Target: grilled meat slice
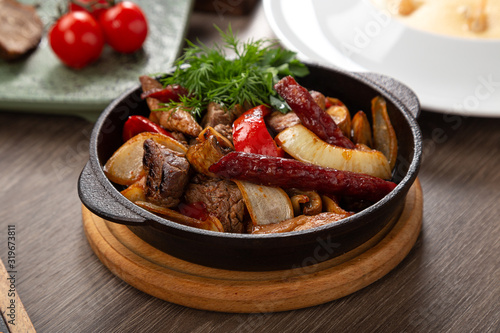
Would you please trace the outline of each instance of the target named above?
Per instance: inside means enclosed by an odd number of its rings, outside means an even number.
[[[197,174],[192,178],[185,191],[185,199],[187,203],[203,202],[209,213],[217,217],[222,224],[226,232],[237,233],[242,233],[245,229],[243,219],[245,211],[245,207],[242,195],[236,184],[228,180],[219,179]]]
[[[156,120],[161,126],[170,131],[177,131],[194,137],[198,135],[202,130],[201,126],[196,121],[190,113],[180,107],[171,109],[164,111],[153,111],[166,107],[158,100],[151,97],[147,97],[146,100],[149,107]],[[157,88],[163,88],[162,84],[155,79],[146,75],[144,75],[139,77],[143,91],[148,91]]]
[[[145,193],[147,200],[165,207],[173,207],[177,206],[188,182],[189,178],[189,163],[183,154],[171,150],[157,143],[150,139],[144,141],[144,151],[143,164],[146,174],[146,186]]]
[[[279,133],[285,129],[300,123],[300,120],[296,114],[292,111],[288,112],[289,113],[284,114],[278,111],[273,111],[266,119],[268,125],[275,133]]]
[[[35,7],[22,4],[14,0],[0,0],[0,58],[7,60],[13,60],[22,56],[37,47],[41,39],[43,31],[43,24],[36,12]]]
[[[228,110],[224,109],[220,104],[214,102],[210,102],[207,108],[207,112],[203,118],[201,124],[203,128],[212,127],[218,132],[228,139],[232,142],[232,124],[237,117],[243,113],[243,108],[238,105],[232,109]]]

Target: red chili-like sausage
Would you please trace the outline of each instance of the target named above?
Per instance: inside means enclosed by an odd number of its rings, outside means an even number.
[[[377,202],[396,187],[395,183],[364,174],[326,168],[296,160],[241,152],[231,152],[209,167],[210,171],[223,178],[248,181],[256,184],[286,188],[297,188],[305,190],[315,190],[319,192],[345,196]]]
[[[292,76],[286,76],[277,83],[274,87],[278,94],[283,97],[286,102],[297,115],[304,126],[320,137],[324,141],[330,144],[350,149],[354,149],[355,145],[347,138],[343,134],[341,130],[336,124],[332,117],[318,106],[311,95],[308,90],[298,84]]]

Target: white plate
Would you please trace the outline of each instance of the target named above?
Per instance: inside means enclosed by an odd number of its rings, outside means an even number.
[[[431,111],[467,116],[500,117],[500,40],[470,39],[449,37],[420,31],[407,26],[374,7],[369,0],[264,0],[264,8],[271,27],[284,46],[297,52],[301,59],[338,67],[351,71],[366,71],[375,72],[393,77],[406,84],[416,92],[424,109]]]

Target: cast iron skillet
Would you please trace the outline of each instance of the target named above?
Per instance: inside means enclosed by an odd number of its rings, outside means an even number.
[[[417,176],[421,158],[421,134],[416,119],[420,110],[419,100],[410,89],[391,78],[371,73],[353,73],[309,64],[310,75],[297,81],[307,88],[319,91],[328,96],[339,98],[347,105],[352,113],[362,109],[369,115],[371,99],[380,94],[387,100],[388,112],[396,132],[399,145],[398,157],[392,178],[398,185],[391,193],[372,206],[348,218],[315,229],[271,235],[257,235],[220,233],[184,226],[157,216],[135,205],[120,194],[118,188],[107,179],[103,171],[103,166],[116,149],[122,144],[122,127],[128,116],[138,114],[147,116],[149,112],[147,105],[140,97],[141,90],[140,85],[127,91],[111,103],[103,112],[95,124],[90,141],[90,159],[80,175],[78,190],[81,201],[91,212],[109,221],[127,225],[137,235],[160,250],[187,261],[207,266],[235,270],[275,270],[301,267],[321,262],[340,255],[364,243],[384,227],[396,220],[402,210],[407,193]]]

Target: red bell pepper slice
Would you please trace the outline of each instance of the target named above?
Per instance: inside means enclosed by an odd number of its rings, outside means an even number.
[[[173,138],[173,137],[170,133],[160,126],[147,118],[139,115],[133,115],[128,118],[124,125],[123,130],[122,136],[124,141],[126,141],[138,134],[143,132],[147,132],[158,133],[166,135]]]
[[[179,212],[184,215],[193,218],[203,221],[207,220],[209,216],[209,213],[207,209],[205,204],[202,202],[195,202],[193,203],[180,203],[178,206]]]
[[[264,117],[271,113],[270,109],[264,105],[260,105],[243,113],[239,118],[234,121],[233,126],[233,142],[236,151],[265,155],[269,156],[280,157],[284,156],[284,153],[282,149],[278,147],[267,129],[264,119]]]
[[[184,96],[189,94],[187,89],[179,85],[169,85],[162,89],[155,88],[142,93],[141,96],[142,99],[149,97],[157,99],[161,102],[165,103],[174,102],[179,102],[181,96]]]

